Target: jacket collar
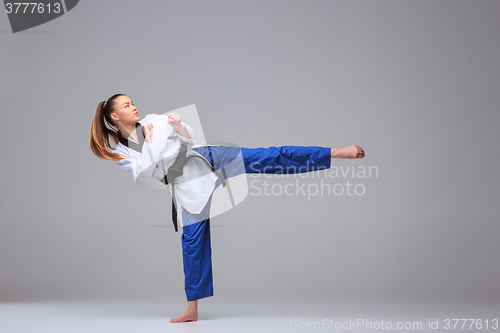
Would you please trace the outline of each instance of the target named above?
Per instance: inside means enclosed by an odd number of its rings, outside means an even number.
[[[142,130],[142,128],[140,122],[135,123],[137,135],[139,142],[139,144],[138,144],[123,137],[120,130],[118,130],[117,135],[118,133],[119,142],[126,146],[139,152],[140,154],[142,151],[142,147],[144,143],[144,140],[145,136]]]

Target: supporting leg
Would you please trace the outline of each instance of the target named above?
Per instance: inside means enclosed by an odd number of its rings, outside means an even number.
[[[183,261],[185,280],[185,292],[188,303],[186,311],[180,315],[170,320],[170,322],[174,323],[190,321],[196,321],[198,317],[197,307],[199,299],[213,296],[213,283],[211,253],[210,225],[209,212],[212,199],[211,196],[204,208],[199,214],[191,214],[182,207],[183,233],[181,238],[183,253]],[[200,147],[194,149],[205,157],[217,170],[234,160],[238,156],[242,156],[238,147],[224,147],[224,149],[218,149],[214,158],[209,147]]]
[[[212,272],[211,249],[210,224],[209,213],[212,197],[210,198],[201,213],[197,214],[191,214],[182,207],[183,232],[181,237],[183,254],[183,261],[185,280],[185,292],[188,303],[187,310],[177,317],[172,318],[170,322],[175,322],[196,321],[198,317],[197,308],[197,301],[203,298],[213,296],[213,283]]]
[[[184,209],[182,209],[183,227],[183,232],[181,237],[183,254],[183,261],[185,277],[185,290],[188,302],[213,295],[212,272],[210,226],[209,211],[211,203],[211,197],[200,214],[192,214]]]

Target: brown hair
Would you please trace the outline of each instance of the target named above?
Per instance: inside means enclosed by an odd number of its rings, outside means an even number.
[[[123,94],[115,94],[106,101],[100,102],[97,107],[94,116],[91,127],[89,143],[94,154],[101,159],[116,161],[126,159],[119,154],[110,152],[108,149],[112,148],[109,140],[111,136],[116,145],[119,141],[117,131],[109,128],[106,126],[106,122],[112,126],[116,127],[110,116],[113,111],[115,99],[120,96],[126,96]]]

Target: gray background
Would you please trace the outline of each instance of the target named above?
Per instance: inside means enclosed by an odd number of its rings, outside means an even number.
[[[500,38],[500,1],[164,1],[93,1],[81,1],[69,14],[25,32],[12,34],[6,14],[0,14],[0,95],[2,103],[2,152],[0,232],[0,301],[47,300],[185,300],[180,237],[171,226],[169,193],[138,188],[130,177],[111,162],[100,160],[93,155],[88,144],[90,125],[97,104],[115,93],[125,93],[135,102],[141,117],[149,113],[162,113],[191,104],[197,106],[208,143],[225,141],[248,147],[291,145],[315,145],[336,148],[358,143],[368,156],[353,165],[378,166],[379,176],[361,180],[367,190],[363,196],[250,196],[234,209],[213,219],[212,238],[215,297],[220,299],[277,300],[322,300],[498,301],[500,295],[498,175]],[[286,185],[296,179],[266,179],[272,184]],[[347,167],[353,163],[347,160],[332,160],[332,165]],[[319,183],[319,178],[302,181]],[[345,180],[323,179],[333,183]]]

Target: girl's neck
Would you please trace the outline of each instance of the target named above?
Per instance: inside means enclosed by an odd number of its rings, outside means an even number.
[[[120,132],[121,134],[124,138],[134,142],[139,143],[135,124],[131,125],[125,126],[120,126]]]

